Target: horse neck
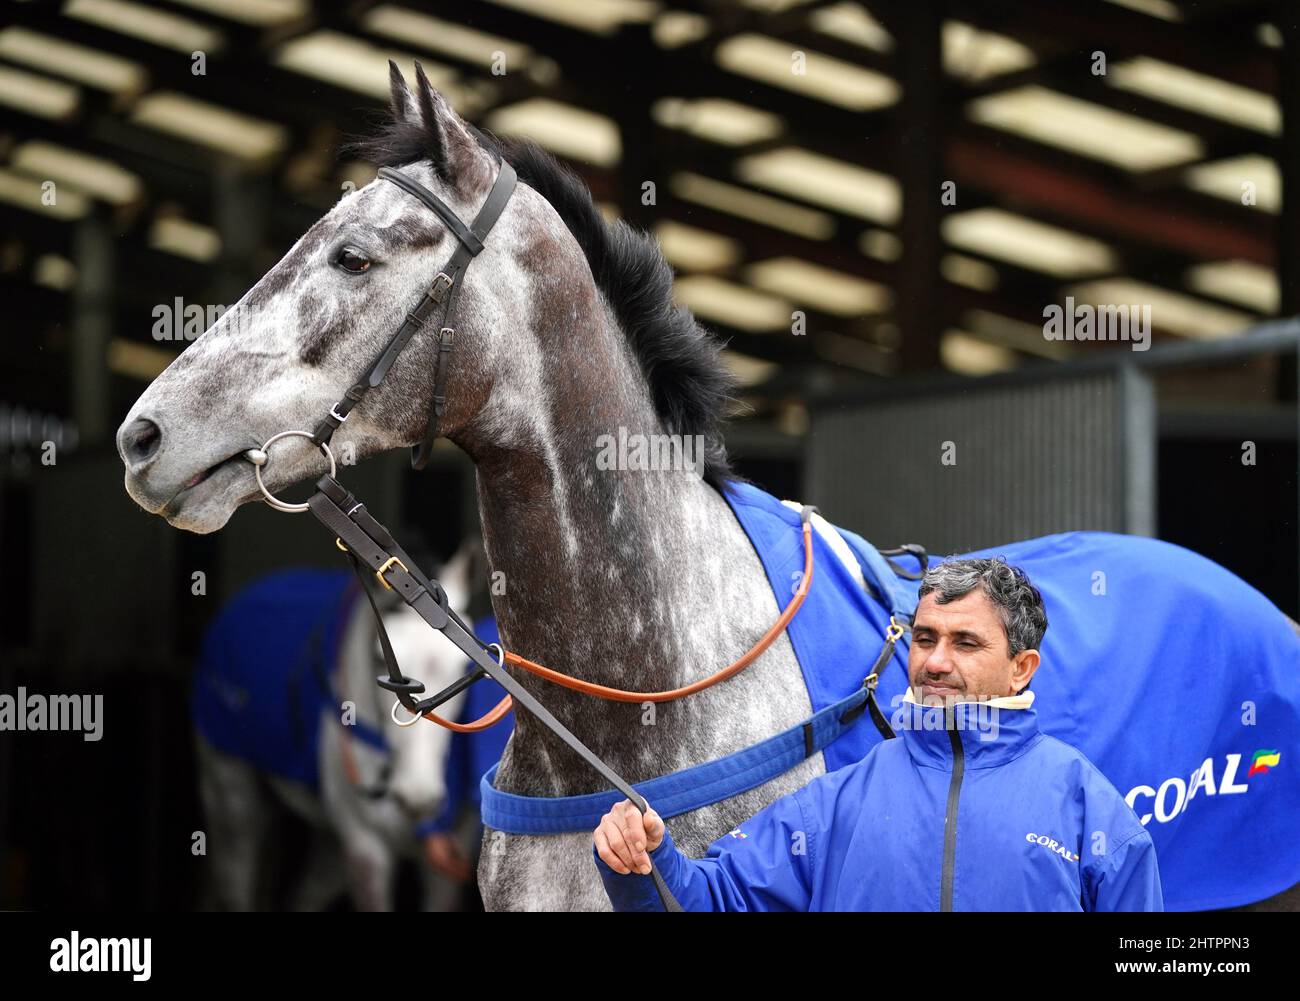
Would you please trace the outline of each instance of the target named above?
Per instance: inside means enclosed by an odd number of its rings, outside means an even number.
[[[625,428],[628,434],[663,434],[638,364],[607,310],[582,363],[548,352],[550,391],[536,400],[546,440],[529,449],[468,448],[477,465],[480,517],[491,571],[504,586],[493,603],[507,650],[584,680],[634,691],[664,691],[710,674],[745,651],[776,615],[773,595],[750,544],[721,495],[692,470],[652,471],[597,468],[598,438]],[[724,708],[720,688],[674,705],[670,720],[642,729],[630,750],[625,739],[643,711],[637,704],[615,706],[515,673],[563,723],[634,781],[681,760],[682,728],[692,726],[699,707]],[[507,786],[557,794],[601,788],[601,779],[572,766],[573,759],[538,722],[522,712],[501,774]],[[707,755],[726,745],[732,720],[722,719],[704,742],[694,741],[693,753]],[[543,343],[563,343],[558,331],[538,336]]]

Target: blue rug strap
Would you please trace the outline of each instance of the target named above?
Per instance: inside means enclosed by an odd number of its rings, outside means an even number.
[[[772,780],[830,744],[859,720],[871,694],[865,686],[793,727],[750,747],[719,759],[632,785],[663,819],[681,815],[725,800]],[[480,781],[483,825],[506,833],[542,835],[594,830],[605,813],[624,797],[614,790],[571,797],[534,797],[498,791],[493,785],[498,767],[495,763]]]
[[[853,551],[863,569],[863,573],[892,615],[904,624],[910,624],[915,610],[915,600],[909,590],[896,574],[888,562],[873,545],[859,535],[846,529],[837,527],[836,530]]]
[[[885,641],[871,671],[864,681],[864,688],[867,692],[866,705],[870,712],[872,720],[878,731],[884,739],[894,739],[896,735],[880,708],[875,696],[880,674],[894,656],[897,643],[904,633],[904,627],[896,615],[891,615],[890,622],[885,631]]]

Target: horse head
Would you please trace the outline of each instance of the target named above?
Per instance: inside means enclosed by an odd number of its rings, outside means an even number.
[[[394,184],[375,181],[340,199],[265,276],[157,377],[132,408],[116,435],[128,493],[143,507],[183,529],[206,534],[223,526],[238,506],[259,497],[253,466],[243,455],[285,429],[312,430],[380,352],[458,244],[439,217]],[[531,426],[529,411],[544,390],[536,360],[546,347],[530,337],[539,289],[553,275],[578,267],[592,283],[583,253],[555,211],[534,191],[520,184],[458,290],[455,321],[457,331],[440,432],[467,449],[512,438]],[[427,187],[464,219],[473,219],[500,169],[500,153],[456,114],[418,67],[414,91],[391,66],[392,120],[362,151]],[[332,439],[351,461],[423,440],[429,414],[439,325],[430,322],[406,345],[381,385],[370,392]],[[306,439],[292,437],[275,445],[263,477],[270,491],[323,472],[325,459]]]

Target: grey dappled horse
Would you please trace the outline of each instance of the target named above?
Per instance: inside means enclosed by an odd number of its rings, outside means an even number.
[[[531,143],[497,140],[467,126],[419,72],[414,92],[392,68],[393,121],[364,152],[380,164],[395,165],[442,197],[464,219],[474,218],[505,155],[522,180],[462,288],[442,431],[476,463],[480,517],[490,566],[506,583],[493,602],[504,643],[533,660],[605,685],[638,690],[670,689],[706,676],[743,653],[780,613],[755,549],[715,487],[728,471],[719,425],[732,388],[714,342],[672,298],[672,272],[652,240],[621,223],[605,224],[584,186]],[[237,305],[190,346],[143,394],[118,432],[128,491],[142,507],[191,532],[214,532],[259,492],[243,452],[282,430],[312,427],[379,351],[454,248],[453,237],[394,184],[377,183],[340,200]],[[655,726],[644,726],[639,705],[599,702],[522,674],[519,679],[618,773],[635,782],[726,755],[805,719],[812,708],[792,646],[783,634],[755,664],[726,683],[658,708]],[[479,869],[481,891],[489,909],[609,909],[592,858],[589,832],[537,838],[488,830]],[[428,416],[436,334],[418,335],[335,437],[362,456],[419,442]],[[538,722],[520,713],[496,781],[507,792],[555,796],[596,792],[605,784]],[[702,435],[707,445],[703,478],[690,471],[597,471],[599,439],[622,428],[630,434]],[[691,856],[773,800],[824,772],[818,753],[782,776],[743,795],[671,820],[674,838]],[[265,472],[272,491],[323,472],[325,460],[308,442],[281,444]]]
[[[346,890],[358,910],[392,911],[400,862],[415,858],[421,875],[423,907],[428,910],[452,909],[461,889],[429,866],[413,833],[416,820],[436,815],[446,800],[445,766],[451,731],[425,722],[400,728],[390,715],[393,697],[374,684],[382,666],[371,610],[361,595],[351,606],[335,665],[325,665],[339,705],[324,709],[318,737],[320,789],[264,771],[238,756],[224,753],[197,736],[200,790],[209,836],[208,856],[211,866],[210,904],[222,910],[253,910],[268,906],[269,860],[276,851],[277,811],[285,808],[307,823],[312,834],[301,851],[302,869],[286,896],[289,909],[320,910]],[[450,644],[434,640],[418,615],[402,603],[384,613],[385,626],[405,672],[437,692],[466,671],[466,658]],[[439,575],[452,607],[463,613],[468,606],[477,539],[462,547]],[[357,738],[342,721],[344,701],[353,705],[356,722],[385,738],[387,754]],[[454,720],[464,697],[458,695],[439,711]]]

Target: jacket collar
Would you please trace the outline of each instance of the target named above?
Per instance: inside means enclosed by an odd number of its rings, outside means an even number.
[[[962,702],[949,707],[920,705],[915,700],[910,686],[890,722],[916,765],[947,769],[953,767],[954,751],[950,730],[959,737],[967,768],[988,768],[1007,763],[1025,752],[1042,738],[1033,704],[1036,694],[1031,691],[1017,695],[980,702]]]

